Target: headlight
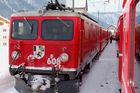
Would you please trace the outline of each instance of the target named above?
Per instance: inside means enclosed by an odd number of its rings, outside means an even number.
[[[67,62],[69,58],[69,55],[66,53],[62,53],[60,56],[60,60],[63,62]]]
[[[13,59],[18,59],[19,57],[19,53],[17,51],[13,51],[11,55]]]

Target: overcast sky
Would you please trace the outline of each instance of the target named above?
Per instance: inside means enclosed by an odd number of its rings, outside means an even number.
[[[93,11],[93,12],[97,11],[104,12],[117,12],[121,10],[121,4],[123,0],[88,0],[89,4],[88,2],[90,9],[89,7],[89,11]],[[108,1],[110,2],[105,2]],[[93,8],[93,9],[92,10],[92,8]]]
[[[123,0],[88,0],[89,12],[96,12],[100,11],[101,12],[114,12],[122,10],[121,9],[121,4]],[[85,1],[87,0],[75,0],[75,6],[81,6],[85,5]],[[67,5],[71,5],[70,2],[71,4],[72,0],[66,0],[67,3],[68,1]],[[105,2],[108,1],[110,2]]]

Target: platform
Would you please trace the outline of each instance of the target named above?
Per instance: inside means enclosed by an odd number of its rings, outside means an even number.
[[[135,74],[134,72],[135,76],[135,83],[136,93],[140,93],[140,61],[135,61]]]
[[[83,76],[83,84],[80,88],[80,93],[119,93],[120,85],[119,86],[118,75],[118,60],[116,56],[116,54],[117,46],[115,42],[111,43],[113,44],[108,44],[104,51],[101,54],[99,58],[99,60],[95,60],[92,68],[91,71]],[[14,87],[15,81],[14,83],[14,78],[12,77],[7,73],[1,77],[0,80],[0,91],[3,91],[0,93],[17,93]]]
[[[108,44],[104,51],[101,54],[99,60],[96,60],[96,62],[94,62],[94,64],[91,70],[88,74],[84,76],[83,81],[84,81],[83,84],[80,89],[80,93],[121,93],[119,92],[120,86],[118,79],[118,60],[116,56],[116,54],[117,46],[115,42],[111,43],[113,44]]]

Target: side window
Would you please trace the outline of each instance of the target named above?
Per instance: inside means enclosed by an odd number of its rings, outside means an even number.
[[[98,35],[98,30],[96,25],[95,27],[95,36],[97,39]]]
[[[87,21],[85,24],[85,38],[88,39],[89,35],[89,23]]]
[[[90,29],[90,39],[94,38],[93,37],[93,32],[94,32],[93,28],[93,24],[91,24]]]

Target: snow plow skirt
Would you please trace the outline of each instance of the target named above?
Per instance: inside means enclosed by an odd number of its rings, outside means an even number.
[[[67,81],[61,81],[57,86],[56,88],[56,86],[48,89],[43,93],[56,93],[56,91],[59,91],[57,93],[79,93],[79,88],[80,84],[79,86],[79,80],[71,80]]]

